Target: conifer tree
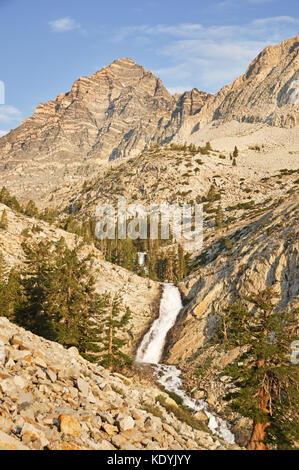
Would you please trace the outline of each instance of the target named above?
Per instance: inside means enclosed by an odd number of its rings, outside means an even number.
[[[3,254],[0,251],[0,316],[5,316],[4,300],[6,291],[5,279],[6,269],[6,265]]]
[[[233,154],[233,158],[236,159],[237,159],[237,158],[239,154],[239,152],[237,146],[235,146],[234,149]]]
[[[35,201],[30,200],[27,204],[25,210],[25,214],[30,217],[36,217],[38,214],[38,210],[34,202]]]
[[[8,275],[8,279],[4,280],[5,281],[0,282],[0,316],[4,316],[8,318],[12,321],[15,321],[15,310],[17,306],[20,301],[21,296],[20,295],[20,279],[19,274],[16,270],[12,269]]]
[[[46,285],[44,306],[46,317],[51,319],[58,341],[65,346],[76,346],[81,351],[80,343],[86,327],[86,323],[88,319],[90,304],[94,301],[92,293],[93,291],[93,278],[89,276],[88,264],[92,260],[89,258],[78,259],[78,246],[74,249],[69,249],[66,245],[65,241],[62,237],[57,247],[57,255],[55,265],[49,273]]]
[[[53,330],[52,319],[45,313],[46,298],[49,287],[49,277],[50,273],[53,268],[53,255],[51,252],[52,243],[48,242],[41,242],[33,244],[23,243],[22,247],[26,256],[25,268],[21,274],[20,285],[22,297],[22,301],[15,310],[15,316],[16,322],[20,325],[36,334],[43,336],[49,339],[56,340],[57,338]]]
[[[13,196],[12,197],[6,187],[4,187],[1,189],[0,196],[0,202],[6,205],[12,209],[17,211],[18,212],[23,212],[22,206],[20,204],[17,199]]]
[[[101,322],[103,334],[101,350],[102,352],[100,364],[112,370],[126,365],[130,365],[132,362],[129,356],[122,352],[122,347],[126,344],[125,340],[119,337],[119,333],[126,329],[131,316],[131,313],[129,309],[124,307],[122,301],[120,292],[115,295],[106,294],[106,297],[104,305],[104,310],[101,315]]]
[[[221,229],[223,224],[223,211],[221,206],[219,204],[216,213],[215,220],[217,229]]]
[[[0,223],[0,229],[7,230],[8,226],[8,222],[7,213],[5,209],[4,209],[1,216]]]
[[[216,192],[215,187],[214,185],[211,185],[208,193],[207,196],[208,201],[213,201],[215,197]]]
[[[183,247],[179,244],[178,246],[177,253],[177,279],[179,280],[183,279],[186,275],[187,273],[185,256]]]
[[[274,306],[272,302],[274,295],[271,288],[257,295],[253,296],[248,299],[255,304],[256,310],[254,314],[250,313],[241,301],[235,303],[221,316],[218,332],[219,336],[227,347],[246,346],[246,352],[238,359],[238,363],[227,367],[225,372],[232,376],[239,391],[227,395],[228,399],[232,400],[231,405],[237,411],[253,420],[253,430],[248,448],[252,450],[263,450],[269,445],[281,449],[293,447],[294,443],[298,438],[299,389],[298,376],[298,365],[290,362],[290,343],[296,339],[296,327],[298,323],[298,312],[278,313],[274,311]]]

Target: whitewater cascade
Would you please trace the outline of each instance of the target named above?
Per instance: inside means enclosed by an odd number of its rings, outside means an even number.
[[[224,420],[208,411],[208,404],[203,400],[197,400],[189,397],[182,388],[181,371],[174,365],[159,364],[163,353],[167,333],[174,325],[177,317],[182,307],[181,297],[178,288],[174,285],[165,283],[163,289],[163,293],[160,305],[159,317],[153,323],[151,327],[144,337],[137,352],[136,359],[136,363],[144,363],[151,364],[155,366],[154,372],[157,377],[159,383],[163,385],[167,390],[174,392],[183,399],[184,404],[195,412],[203,410],[209,419],[208,425],[213,434],[217,435],[232,444],[235,442],[234,436],[229,429],[227,424]]]
[[[154,364],[158,364],[161,358],[164,348],[166,336],[168,332],[174,325],[178,314],[182,307],[181,297],[178,288],[171,284],[164,284],[163,294],[160,305],[159,317],[154,321],[150,329],[145,335],[137,352],[136,361],[138,362]]]

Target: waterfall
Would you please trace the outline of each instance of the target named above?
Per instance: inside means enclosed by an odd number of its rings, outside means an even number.
[[[182,307],[181,297],[178,288],[171,284],[164,283],[162,298],[160,304],[159,316],[153,323],[151,327],[144,337],[137,351],[136,360],[137,363],[145,363],[155,365],[155,375],[157,376],[158,382],[168,390],[174,392],[183,399],[184,404],[195,412],[203,410],[209,419],[208,427],[215,434],[232,444],[235,442],[234,436],[229,429],[227,424],[224,420],[208,411],[208,404],[203,400],[198,400],[190,398],[182,388],[181,372],[175,365],[167,365],[159,363],[163,353],[167,333],[174,325],[178,315]]]
[[[166,336],[168,332],[174,325],[178,314],[182,307],[181,297],[178,288],[171,284],[164,284],[163,293],[160,305],[159,317],[155,320],[150,329],[145,335],[137,352],[136,361],[144,363],[158,364],[161,358],[164,348]]]
[[[146,258],[146,252],[139,252],[137,253],[138,257],[138,263],[140,266],[144,266]]]

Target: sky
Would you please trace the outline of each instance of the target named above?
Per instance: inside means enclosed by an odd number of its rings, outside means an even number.
[[[0,0],[0,137],[32,114],[39,103],[53,99],[58,95],[70,90],[74,81],[81,76],[90,76],[119,57],[129,57],[161,78],[167,89],[172,93],[181,92],[194,88],[213,93],[245,72],[249,64],[264,47],[276,44],[288,38],[296,36],[299,30],[299,0],[99,0]]]

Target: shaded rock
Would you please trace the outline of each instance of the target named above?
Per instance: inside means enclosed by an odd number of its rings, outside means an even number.
[[[106,423],[102,425],[102,429],[110,436],[114,436],[115,435],[118,433],[118,428],[116,426]]]

